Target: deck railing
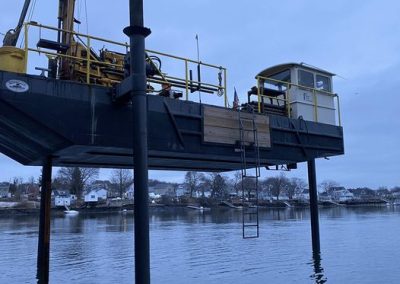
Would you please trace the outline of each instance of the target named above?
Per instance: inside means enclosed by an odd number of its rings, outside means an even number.
[[[285,81],[278,80],[273,78],[266,77],[260,76],[256,77],[257,82],[258,112],[262,113],[262,108],[263,98],[267,98],[273,100],[282,101],[285,103],[287,116],[290,118],[290,110],[292,102],[290,100],[290,91],[292,87],[297,87],[308,91],[312,93],[313,97],[313,103],[312,103],[314,111],[315,121],[318,122],[318,107],[321,107],[318,103],[318,98],[317,94],[322,93],[328,96],[330,96],[336,99],[336,112],[338,120],[338,125],[341,126],[340,102],[338,94],[334,93],[324,90],[305,86]],[[285,91],[283,93],[284,98],[280,98],[264,95],[264,83],[273,83],[278,84],[285,87]]]
[[[92,77],[100,74],[100,66],[104,66],[120,70],[124,70],[123,64],[116,64],[99,60],[92,55],[93,41],[99,42],[103,44],[113,45],[115,47],[124,48],[126,52],[129,50],[129,44],[106,39],[73,31],[69,31],[33,22],[24,23],[24,48],[26,53],[25,60],[25,68],[28,64],[28,52],[34,52],[40,54],[44,54],[50,57],[60,59],[68,59],[79,63],[86,71],[86,76],[85,80],[87,84],[93,84]],[[174,88],[182,89],[185,94],[185,99],[188,100],[191,92],[200,91],[204,88],[210,93],[217,93],[218,96],[223,97],[225,107],[228,107],[227,86],[227,69],[223,67],[203,62],[169,54],[152,50],[146,50],[148,57],[154,56],[158,56],[184,64],[179,69],[185,74],[181,77],[177,76],[173,76],[160,72],[159,76],[147,78],[148,83],[158,84],[158,85],[175,83]],[[66,53],[58,52],[36,46],[31,46],[29,42],[32,27],[39,29],[39,39],[42,37],[42,30],[51,31],[59,33],[63,33],[79,39],[80,43],[84,45],[87,51],[85,57],[74,56]],[[190,75],[189,65],[196,65],[198,69],[203,68],[205,72],[211,70],[217,73],[217,83],[195,80]],[[120,80],[107,79],[111,84],[119,83]],[[92,67],[97,65],[97,69]]]

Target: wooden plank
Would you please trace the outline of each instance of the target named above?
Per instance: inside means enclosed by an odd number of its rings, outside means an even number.
[[[237,111],[227,109],[215,108],[217,107],[204,106],[204,117],[209,117],[226,118],[230,120],[237,120],[239,115]],[[266,119],[268,124],[269,124],[269,117],[265,115],[261,115],[257,114],[256,113],[255,117],[256,122],[266,123],[265,122]],[[252,119],[253,114],[244,112],[241,112],[241,117],[249,119]]]
[[[214,117],[206,117],[205,115],[204,121],[204,125],[207,126],[215,126],[229,128],[235,129],[239,128],[239,120],[237,119],[220,118]],[[269,125],[265,119],[264,123],[258,122],[256,122],[256,127],[259,133],[260,132],[269,132]],[[251,121],[243,121],[243,128],[246,129],[251,129],[253,128],[252,123]]]
[[[217,108],[216,107],[204,106],[203,112],[204,114],[203,124],[204,134],[204,142],[210,142],[228,144],[233,145],[237,143],[240,139],[239,118],[239,113],[233,110]],[[271,143],[270,138],[269,117],[265,115],[256,115],[254,117],[257,130],[259,147],[270,147]],[[253,131],[248,131],[253,129],[252,120],[254,115],[250,113],[245,113],[241,112],[240,116],[246,120],[242,120],[243,126],[246,131],[244,133],[244,140],[247,144],[254,143],[254,136]]]
[[[209,126],[204,129],[204,141],[209,142],[220,143],[234,145],[240,138],[240,133],[239,129],[220,128],[220,127]],[[259,147],[270,147],[270,134],[262,134],[258,133],[258,141]],[[253,132],[248,131],[244,133],[244,141],[248,143],[254,143],[254,137]]]

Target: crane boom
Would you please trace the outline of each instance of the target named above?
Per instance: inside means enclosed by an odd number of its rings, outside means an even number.
[[[3,40],[3,46],[16,46],[19,36],[29,8],[31,1],[32,0],[25,0],[24,4],[17,27],[14,29],[9,30],[6,34]]]

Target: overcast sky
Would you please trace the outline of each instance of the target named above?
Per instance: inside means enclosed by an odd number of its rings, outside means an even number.
[[[315,0],[264,0],[242,1],[245,5],[238,5],[236,1],[222,0],[207,0],[197,1],[173,0],[167,1],[145,0],[145,24],[153,31],[147,42],[147,48],[196,59],[196,48],[195,35],[199,34],[201,60],[228,68],[228,85],[232,101],[232,91],[235,86],[243,101],[247,90],[255,84],[254,76],[261,70],[272,65],[288,62],[305,62],[338,74],[334,82],[334,90],[340,95],[345,139],[345,155],[317,161],[318,181],[332,179],[347,187],[364,186],[375,187],[400,185],[400,117],[400,78],[398,74],[400,67],[400,1],[352,0],[319,1]],[[87,0],[88,12],[88,26],[86,22],[84,0],[78,0],[77,16],[82,22],[80,32],[86,32],[87,26],[91,34],[120,41],[127,41],[121,30],[128,25],[128,1],[101,1]],[[38,176],[40,168],[23,166],[0,154],[0,180],[8,180],[15,176],[25,177]],[[3,0],[0,12],[0,32],[4,33],[15,26],[24,0]],[[57,21],[57,1],[38,0],[32,20],[55,26]],[[151,171],[150,177],[170,181],[182,181],[183,173],[175,172]],[[288,175],[307,178],[304,164],[297,169]],[[102,178],[109,177],[109,171],[102,170]],[[274,175],[277,173],[264,171],[263,176]]]

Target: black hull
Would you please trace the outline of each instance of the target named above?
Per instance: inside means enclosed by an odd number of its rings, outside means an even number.
[[[104,87],[50,79],[32,75],[18,74],[0,71],[0,151],[6,155],[24,165],[41,165],[46,156],[52,155],[54,166],[120,167],[132,169],[132,123],[131,106],[119,106],[113,103],[111,97],[112,89]],[[148,123],[149,165],[150,169],[224,171],[240,169],[240,153],[231,145],[203,142],[203,104],[148,95]],[[341,127],[270,115],[271,148],[259,148],[262,166],[303,162],[311,159],[344,154],[343,131]],[[6,86],[7,81],[17,79],[29,84],[29,91],[21,93],[10,91]]]

